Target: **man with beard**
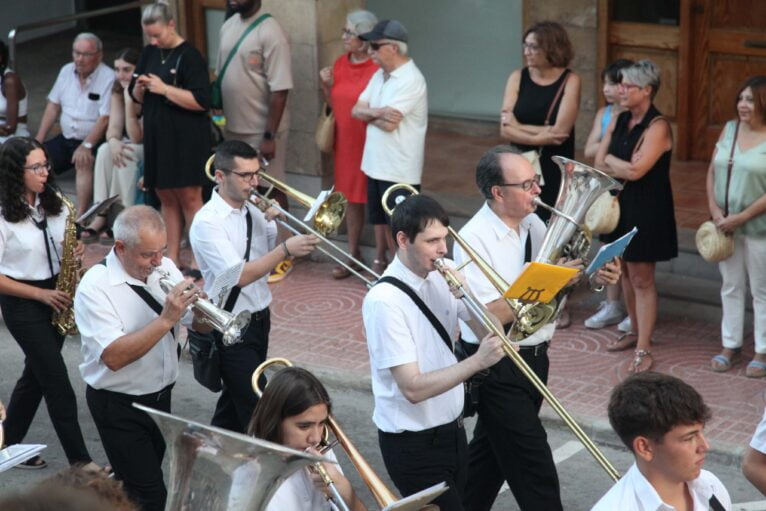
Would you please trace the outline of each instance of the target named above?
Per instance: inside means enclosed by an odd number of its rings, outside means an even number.
[[[216,75],[221,76],[221,93],[226,124],[224,138],[244,141],[259,151],[260,155],[269,161],[268,174],[280,180],[285,181],[286,151],[289,127],[289,113],[286,107],[288,94],[293,85],[289,42],[283,30],[275,19],[261,9],[262,0],[227,0],[227,10],[231,15],[221,27],[216,69]],[[275,269],[271,282],[281,280],[292,268],[292,261],[286,257]],[[277,199],[283,208],[287,208],[287,198],[281,191],[273,190],[273,198]]]

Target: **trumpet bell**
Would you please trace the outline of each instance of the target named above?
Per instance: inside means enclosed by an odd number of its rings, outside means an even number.
[[[337,231],[345,216],[348,202],[345,196],[339,192],[332,192],[329,196],[319,207],[314,217],[313,222],[314,228],[324,236],[327,236]]]
[[[195,510],[216,511],[263,511],[281,483],[293,473],[319,461],[328,461],[323,458],[252,437],[199,423],[134,403],[136,408],[148,413],[157,424],[164,438],[170,453],[170,466],[167,511]]]

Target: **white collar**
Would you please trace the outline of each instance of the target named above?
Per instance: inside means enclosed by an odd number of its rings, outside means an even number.
[[[242,207],[238,209],[231,206],[218,192],[218,186],[211,192],[211,197],[208,203],[212,211],[222,218],[224,218],[232,214],[243,215],[247,212],[247,204],[245,201]]]

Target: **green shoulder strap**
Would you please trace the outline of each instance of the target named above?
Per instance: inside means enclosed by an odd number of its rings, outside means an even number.
[[[255,29],[260,23],[266,19],[271,17],[270,13],[265,13],[259,17],[249,25],[249,27],[245,30],[228,56],[226,61],[223,66],[220,73],[217,78],[218,84],[222,83],[222,79],[229,64],[233,58],[236,54],[240,46],[243,41],[251,31]]]

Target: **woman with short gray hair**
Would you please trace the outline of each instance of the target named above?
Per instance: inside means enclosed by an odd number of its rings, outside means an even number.
[[[605,348],[609,351],[620,351],[636,346],[629,373],[647,372],[653,365],[653,358],[649,350],[657,316],[657,294],[655,280],[655,266],[657,261],[664,261],[677,257],[678,249],[672,192],[669,174],[672,149],[672,131],[668,120],[662,116],[653,103],[660,81],[660,70],[652,61],[642,60],[624,69],[618,91],[620,104],[626,110],[610,123],[596,155],[596,167],[623,182],[624,188],[619,195],[620,217],[617,227],[606,241],[613,241],[636,227],[637,233],[624,253],[623,292],[632,328]]]
[[[323,68],[320,72],[321,85],[325,98],[335,114],[335,188],[346,196],[348,203],[346,218],[348,235],[349,251],[354,258],[361,259],[359,240],[364,224],[364,210],[367,199],[367,177],[361,170],[361,161],[366,135],[366,123],[352,118],[351,111],[361,93],[378,67],[372,60],[367,52],[369,43],[358,38],[359,34],[371,31],[377,22],[376,16],[369,11],[359,10],[349,13],[342,34],[342,40],[345,53],[337,59],[332,67]],[[347,277],[352,273],[340,264],[332,269],[332,276],[338,280]],[[349,260],[349,265],[358,270],[358,265]]]

